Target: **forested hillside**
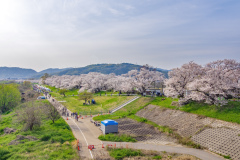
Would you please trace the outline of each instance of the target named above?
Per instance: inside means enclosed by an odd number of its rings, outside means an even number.
[[[37,72],[35,70],[31,69],[26,69],[15,67],[0,67],[0,79],[10,79],[8,78],[13,79],[28,78],[32,76],[33,75],[37,74]]]
[[[70,68],[65,68],[61,69],[57,68],[48,68],[50,69],[46,69],[39,72],[35,75],[31,77],[34,78],[39,79],[41,77],[46,73],[50,74],[54,74],[65,70],[72,69]]]
[[[63,71],[56,74],[57,75],[74,75],[87,74],[90,72],[97,72],[105,74],[115,73],[117,75],[126,74],[128,71],[136,69],[140,71],[141,65],[137,65],[128,63],[122,63],[120,64],[95,64],[84,67],[78,68],[74,68]],[[167,76],[168,70],[159,69],[157,68],[158,71],[164,73],[165,76]]]
[[[131,70],[135,69],[139,70],[140,69],[140,65],[136,65],[127,63],[124,63],[120,64],[95,64],[84,67],[79,68],[75,68],[67,70],[57,73],[57,75],[73,75],[86,74],[90,72],[99,72],[105,74],[116,73],[114,74],[119,75],[124,74]]]
[[[33,78],[38,79],[46,73],[50,74],[51,75],[74,75],[87,74],[90,72],[97,72],[105,74],[115,73],[117,75],[126,74],[128,71],[136,69],[140,71],[141,65],[137,65],[128,63],[122,63],[120,64],[95,64],[77,68],[65,68],[61,69],[57,68],[51,68],[38,72],[32,69],[26,69],[14,67],[0,67],[0,79],[16,79]],[[167,77],[168,70],[157,68],[158,71],[161,72]]]

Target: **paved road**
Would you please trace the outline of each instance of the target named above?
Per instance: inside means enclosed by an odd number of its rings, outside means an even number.
[[[109,144],[113,146],[114,147],[116,143],[116,147],[122,148],[120,147],[127,148],[142,149],[147,150],[160,151],[164,151],[172,153],[178,153],[192,155],[197,157],[203,160],[225,160],[221,156],[213,154],[207,151],[203,150],[196,149],[177,146],[169,146],[152,144],[138,143],[119,142],[103,142],[104,146],[106,146]]]
[[[102,140],[101,142],[98,138],[98,136],[102,134],[101,130],[92,123],[89,121],[93,118],[91,117],[87,117],[79,118],[78,121],[71,117],[62,116],[62,117],[69,125],[76,139],[78,139],[80,143],[80,149],[79,153],[81,157],[81,159],[94,159],[98,156],[109,156],[108,152],[106,150],[102,149]],[[56,101],[56,99],[53,103],[52,99],[49,99],[50,103],[57,108],[62,107],[64,106]],[[92,150],[88,149],[89,144],[90,145],[94,145],[94,149]],[[68,109],[69,115],[71,115],[71,113]]]
[[[106,150],[101,148],[103,143],[105,147],[107,144],[111,144],[114,146],[116,143],[116,147],[132,148],[137,149],[151,150],[160,151],[164,151],[174,153],[179,153],[192,155],[197,157],[203,160],[221,160],[225,159],[217,155],[211,153],[207,151],[197,149],[182,147],[184,146],[173,146],[159,145],[153,144],[137,143],[115,142],[103,142],[98,139],[98,136],[102,134],[99,128],[99,127],[94,126],[90,121],[91,117],[84,117],[78,121],[70,117],[69,116],[67,121],[67,117],[63,116],[62,116],[69,125],[71,128],[73,133],[77,140],[78,139],[79,139],[81,146],[81,151],[79,151],[79,153],[81,157],[81,159],[94,159],[98,156],[105,155],[103,156],[108,156],[108,154]],[[51,99],[48,100],[56,107],[63,106],[55,100],[53,103]],[[95,149],[92,150],[92,151],[88,149],[88,145],[94,145]]]

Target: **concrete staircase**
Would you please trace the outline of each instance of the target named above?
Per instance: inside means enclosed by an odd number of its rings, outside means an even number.
[[[125,106],[139,98],[137,95],[136,97],[135,97],[132,99],[117,107],[113,109],[110,113],[113,113],[117,111]]]

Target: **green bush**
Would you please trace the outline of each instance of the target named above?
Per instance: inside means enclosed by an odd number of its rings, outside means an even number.
[[[222,156],[226,159],[231,159],[230,155],[225,156],[227,155]]]
[[[62,145],[65,141],[67,140],[65,140],[61,137],[55,137],[53,138],[52,136],[51,141],[52,143],[56,142],[60,142]]]
[[[47,140],[51,139],[51,135],[45,135],[40,139],[43,141],[49,141]]]
[[[142,123],[149,121],[145,118],[140,118],[140,122],[144,122]]]
[[[143,155],[141,151],[139,150],[125,149],[125,148],[123,149],[111,149],[110,152],[110,156],[116,159],[122,159],[126,157],[138,156],[142,156]]]
[[[162,159],[162,158],[159,154],[158,156],[154,156],[153,159]]]
[[[2,128],[0,128],[0,135],[4,133],[4,129]]]
[[[5,160],[9,158],[11,156],[9,151],[7,150],[3,150],[5,149],[0,148],[0,160]]]
[[[107,141],[118,142],[136,142],[137,140],[132,137],[128,135],[122,134],[123,135],[113,134],[109,133],[111,134],[104,135],[100,135],[98,138],[103,141]]]

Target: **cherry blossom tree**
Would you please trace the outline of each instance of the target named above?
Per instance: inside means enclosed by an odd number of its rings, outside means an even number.
[[[186,103],[192,100],[197,101],[201,101],[206,103],[219,105],[223,105],[227,103],[229,99],[237,97],[240,92],[240,63],[234,60],[230,60],[224,59],[226,60],[220,60],[209,63],[203,67],[193,62],[189,62],[188,64],[184,64],[181,68],[176,68],[169,72],[169,78],[165,82],[166,87],[164,91],[167,96],[174,97],[179,97],[181,103]],[[191,92],[189,94],[184,94],[186,90]]]
[[[160,82],[164,81],[165,78],[162,73],[157,71],[152,67],[148,65],[144,65],[140,70],[141,71],[133,70],[128,72],[128,74],[122,76],[132,77],[131,78],[133,79],[129,80],[129,82],[130,86],[136,88],[140,93],[144,93],[147,89],[152,87],[152,83],[157,81]]]
[[[203,67],[191,61],[192,62],[187,63],[183,65],[179,68],[175,68],[171,70],[168,74],[170,78],[165,80],[165,84],[166,88],[164,90],[164,94],[168,96],[169,97],[175,97],[184,98],[184,94],[187,89],[187,85],[191,82],[202,77],[204,73]]]
[[[188,87],[191,91],[191,94],[185,97],[185,99],[191,99],[197,101],[203,101],[210,104],[223,105],[227,103],[228,101],[226,100],[237,97],[240,92],[240,63],[239,63],[234,60],[230,60],[224,59],[226,60],[220,60],[209,63],[204,68],[205,72],[204,76],[201,77],[201,79],[196,79],[190,83],[189,82]]]
[[[67,75],[59,76],[53,76],[49,77],[45,80],[45,84],[52,86],[56,86],[54,87],[62,89],[64,88],[69,89],[76,88],[80,88],[79,91],[80,93],[86,90],[89,92],[98,92],[102,90],[110,90],[115,91],[132,92],[136,89],[137,91],[141,93],[145,92],[147,88],[151,87],[151,83],[155,81],[161,81],[165,80],[163,74],[153,69],[149,66],[147,65],[143,67],[142,67],[140,71],[136,70],[129,71],[128,73],[123,75],[117,76],[114,74],[104,74],[96,72],[92,72],[87,74],[83,74],[78,76],[71,76]]]

